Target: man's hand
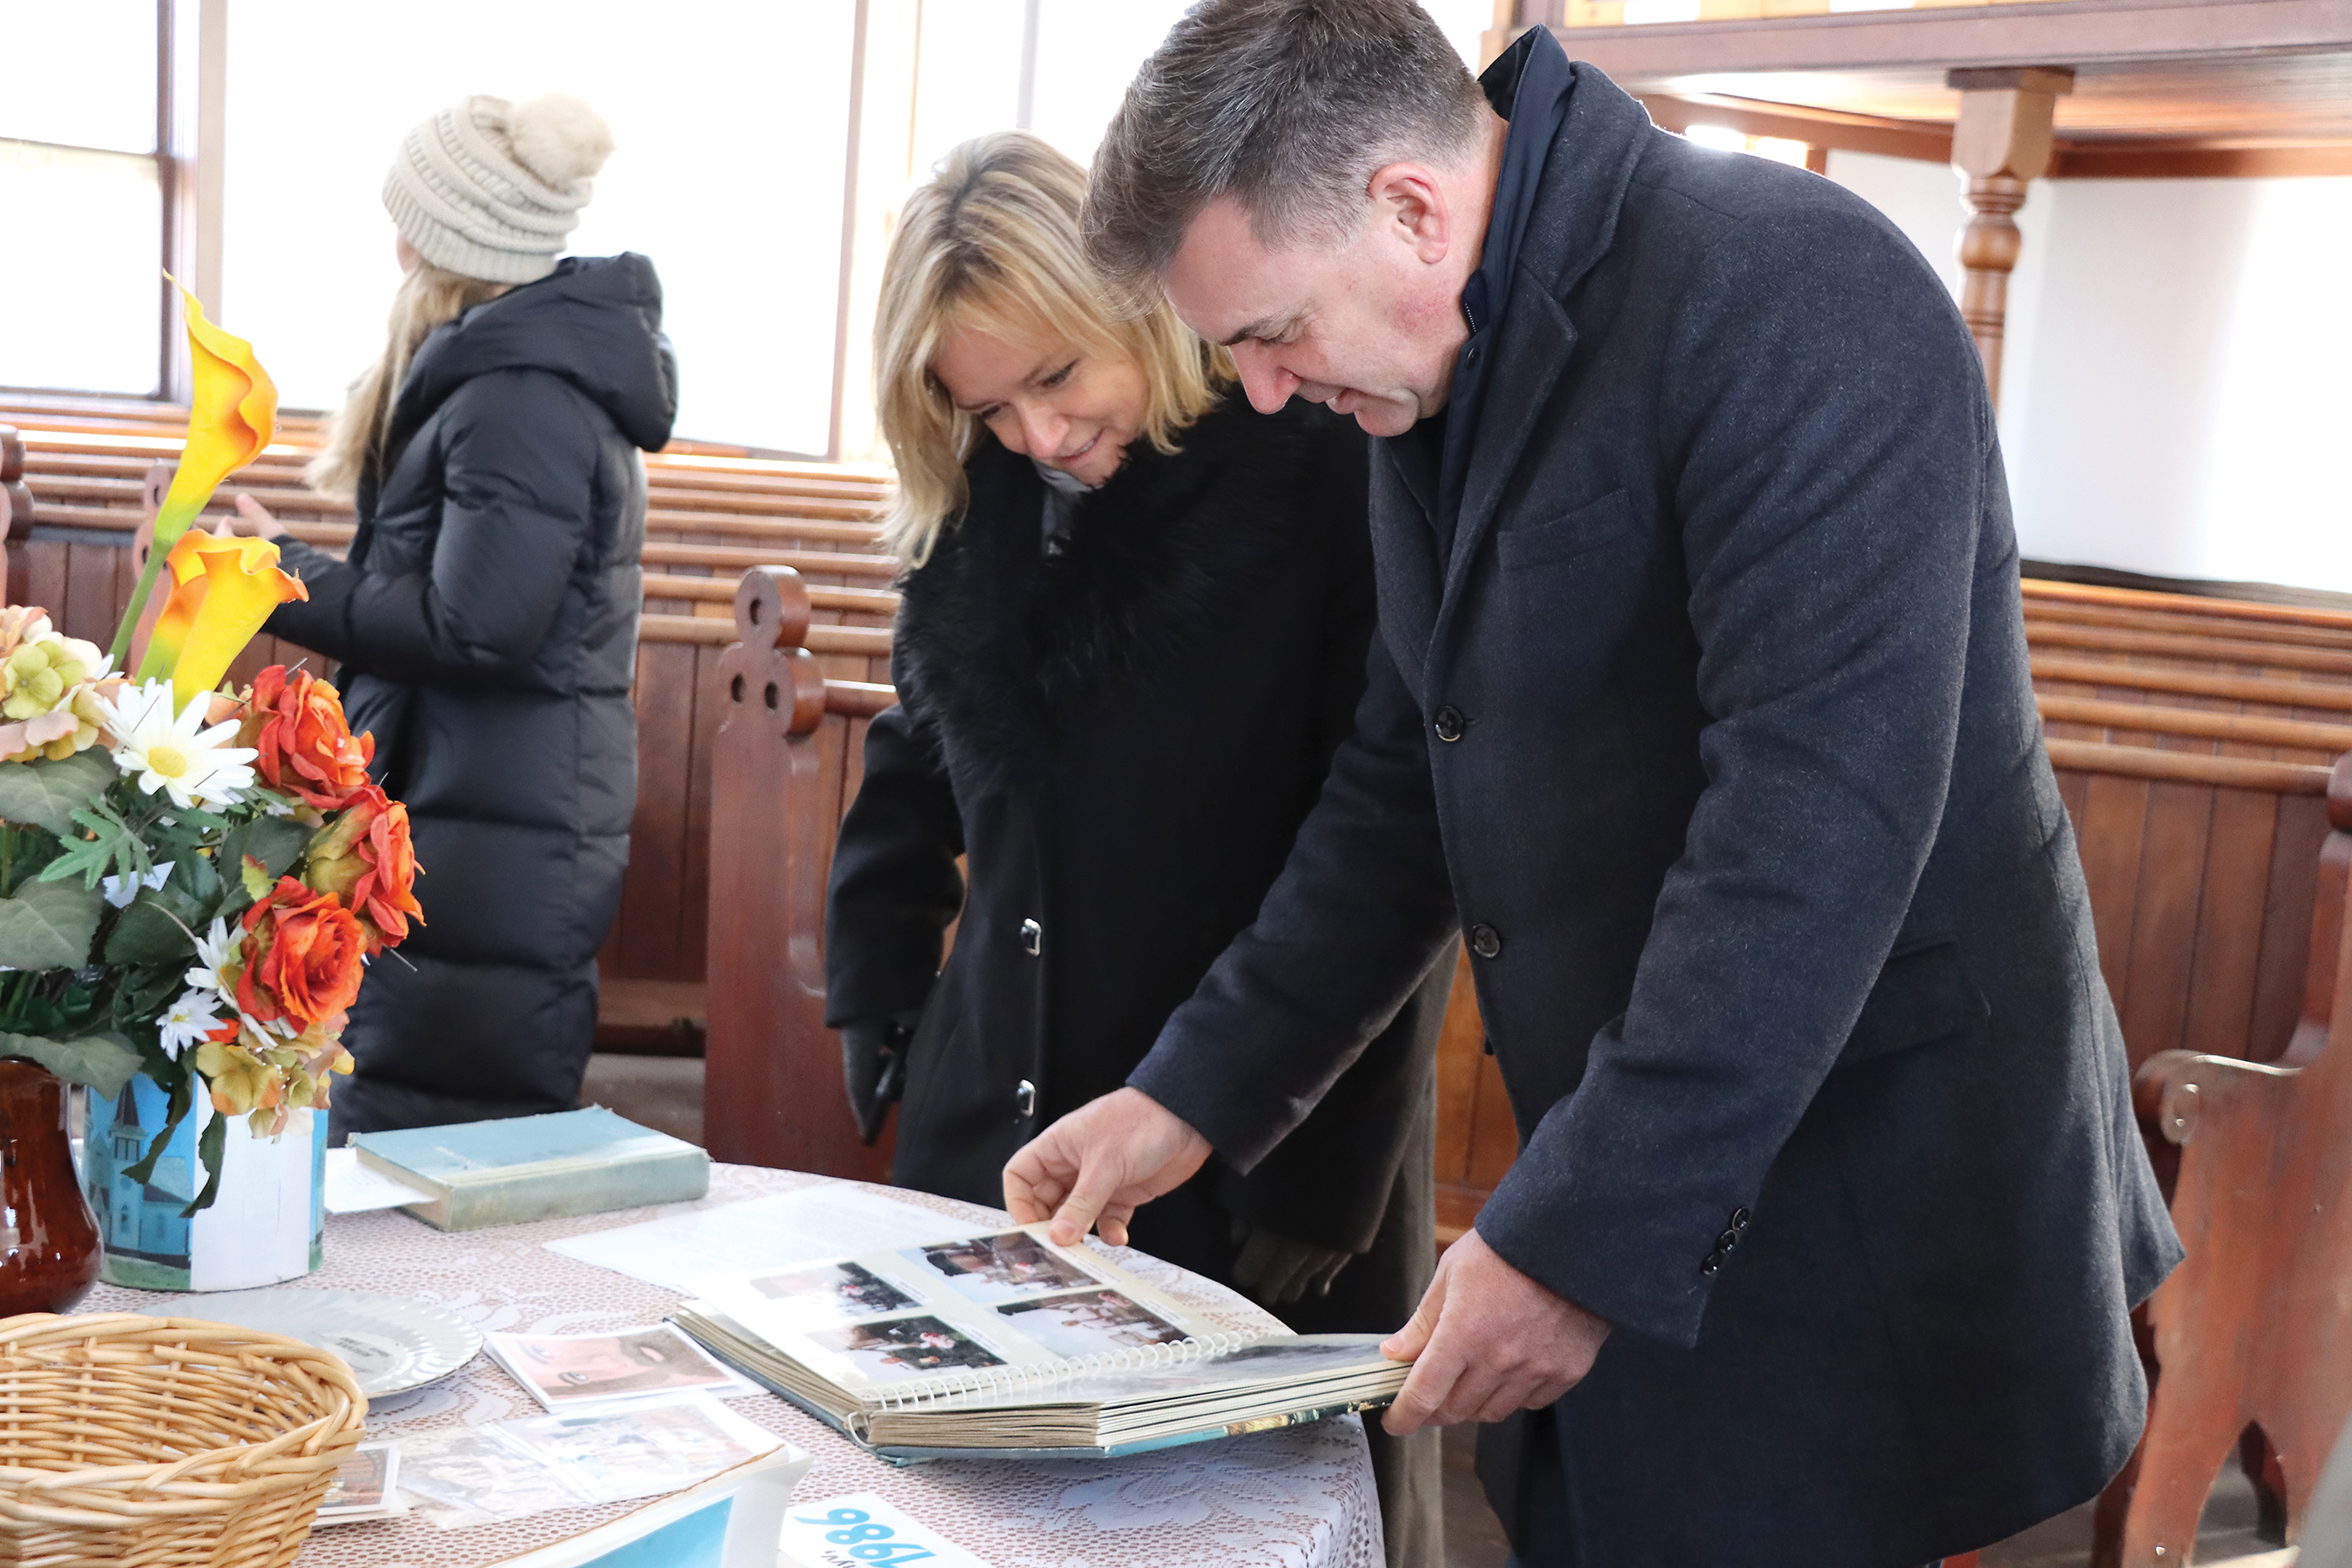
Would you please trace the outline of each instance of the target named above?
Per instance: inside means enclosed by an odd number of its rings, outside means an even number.
[[[236,498],[234,515],[221,521],[231,532],[237,535],[253,536],[274,542],[287,538],[288,531],[270,512],[250,496],[241,494]]]
[[[1053,1219],[1048,1235],[1057,1245],[1075,1246],[1091,1226],[1111,1246],[1127,1244],[1127,1224],[1139,1205],[1175,1188],[1199,1170],[1213,1151],[1198,1131],[1138,1089],[1124,1087],[1061,1119],[1015,1153],[1003,1171],[1005,1205],[1018,1225]]]
[[[1412,1319],[1381,1347],[1387,1357],[1416,1364],[1382,1422],[1387,1432],[1401,1437],[1423,1426],[1498,1421],[1519,1410],[1552,1405],[1587,1374],[1610,1329],[1609,1324],[1537,1283],[1497,1256],[1473,1229],[1447,1248]]]

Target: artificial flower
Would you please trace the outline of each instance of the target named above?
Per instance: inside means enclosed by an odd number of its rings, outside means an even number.
[[[180,702],[184,705],[218,685],[231,664],[278,605],[309,597],[303,583],[278,567],[278,551],[275,542],[250,537],[223,537],[194,530],[182,535],[165,560],[174,582],[171,595],[156,622],[138,669],[141,680],[170,677]]]
[[[206,1038],[219,1029],[225,1022],[214,1009],[218,996],[193,988],[170,1005],[158,1021],[161,1046],[167,1057],[176,1060],[188,1047]]]
[[[191,809],[232,804],[254,784],[253,750],[229,745],[238,728],[233,721],[204,728],[205,704],[192,700],[174,713],[173,688],[157,680],[123,689],[112,701],[109,727],[115,738],[112,757],[125,776],[135,775],[141,791],[152,795],[163,789],[176,807]]]
[[[263,670],[254,681],[238,738],[257,752],[256,773],[269,788],[325,812],[341,808],[371,785],[366,770],[374,752],[372,734],[352,735],[336,687],[306,673],[274,665]]]
[[[234,1007],[236,980],[242,967],[243,931],[241,926],[233,933],[226,919],[215,917],[207,935],[195,937],[196,964],[186,972],[184,982],[194,989],[211,992]]]
[[[347,1010],[362,982],[367,941],[357,918],[332,895],[319,893],[290,877],[281,878],[268,898],[248,909],[240,924],[247,934],[243,969],[236,986],[236,1006],[246,1018],[298,1035],[331,1016]]]
[[[406,939],[409,916],[425,924],[413,888],[417,872],[405,804],[389,799],[380,787],[370,783],[352,798],[336,820],[305,849],[301,880],[312,889],[335,895],[360,918],[371,954]]]
[[[189,428],[173,481],[158,510],[150,553],[109,651],[114,659],[124,660],[168,552],[178,542],[222,480],[262,453],[274,433],[277,395],[274,384],[255,358],[250,343],[208,322],[196,298],[183,287],[184,320],[191,352],[194,385]]]
[[[279,1069],[238,1041],[238,1026],[230,1019],[195,1047],[195,1066],[208,1083],[213,1105],[221,1114],[242,1114],[278,1108],[285,1098],[285,1086]]]

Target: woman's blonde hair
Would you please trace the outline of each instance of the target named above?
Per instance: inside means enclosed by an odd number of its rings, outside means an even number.
[[[1175,451],[1174,437],[1216,403],[1219,384],[1234,378],[1230,356],[1191,334],[1162,299],[1140,313],[1115,310],[1084,253],[1079,223],[1087,176],[1080,166],[1034,135],[1012,131],[975,138],[956,147],[905,204],[885,259],[875,335],[877,416],[898,471],[898,489],[882,540],[903,562],[919,567],[969,500],[963,468],[983,428],[975,416],[957,409],[931,373],[935,355],[951,332],[970,324],[1011,341],[1057,334],[1089,354],[1131,361],[1142,370],[1149,397],[1141,435],[1161,452]]]
[[[309,465],[304,475],[310,488],[331,495],[350,496],[355,492],[362,471],[380,453],[393,405],[414,353],[431,331],[474,306],[505,292],[511,286],[471,279],[419,259],[405,275],[395,294],[389,317],[386,348],[377,363],[352,385],[345,405],[333,420],[320,455]]]

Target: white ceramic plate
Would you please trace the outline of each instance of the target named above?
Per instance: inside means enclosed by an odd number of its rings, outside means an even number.
[[[422,1300],[373,1292],[289,1289],[266,1289],[206,1295],[173,1304],[173,1315],[213,1321],[286,1336],[333,1352],[349,1363],[362,1392],[371,1397],[422,1387],[463,1367],[482,1349],[481,1332],[444,1308]]]

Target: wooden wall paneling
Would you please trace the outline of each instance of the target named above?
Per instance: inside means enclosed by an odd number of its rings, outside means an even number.
[[[2102,973],[2113,998],[2126,995],[2130,960],[2130,942],[2140,875],[2142,835],[2150,786],[2149,782],[2099,773],[2086,778],[2083,816],[2078,819],[2081,855],[2092,905]]]
[[[2160,1050],[2178,1047],[2185,1033],[2215,791],[2210,786],[2155,781],[2149,784],[2139,875],[2133,911],[2126,984],[2116,995],[2127,1048],[2134,1065]]]
[[[644,645],[639,648],[636,705],[640,787],[632,822],[630,868],[625,882],[621,918],[625,927],[619,950],[622,976],[653,979],[693,979],[700,974],[681,972],[683,864],[688,844],[688,806],[682,773],[693,734],[695,648],[686,645]]]
[[[2059,770],[2055,775],[2062,802],[2072,822],[2079,844],[2084,815],[2089,775],[2077,770]]]
[[[22,551],[25,565],[26,584],[20,603],[39,605],[48,612],[54,625],[61,622],[64,616],[68,545],[59,540],[37,538],[26,542]]]
[[[2261,792],[2223,788],[2214,791],[2202,896],[2197,919],[2198,939],[2180,1047],[2200,1053],[2236,1056],[2245,1051],[2253,1037],[2254,1005],[2281,797]]]
[[[2280,800],[2263,922],[2262,952],[2258,963],[2249,1055],[2256,1061],[2276,1060],[2293,1037],[2302,1002],[2317,879],[2319,851],[2328,834],[2326,800],[2311,796],[2286,796]]]
[[[698,646],[691,650],[693,666],[693,709],[689,746],[682,763],[686,815],[681,886],[681,941],[673,979],[701,981],[707,976],[709,868],[712,852],[709,773],[711,748],[719,720],[717,671],[721,649]]]
[[[1486,1189],[1497,1184],[1507,1172],[1518,1151],[1517,1131],[1507,1090],[1495,1056],[1482,1054],[1479,1059],[1471,1131],[1471,1182]]]
[[[67,546],[67,575],[62,618],[52,616],[63,634],[93,642],[102,647],[110,644],[118,614],[113,575],[117,560],[129,552],[120,548],[70,542]]]
[[[1471,1128],[1476,1091],[1478,1065],[1483,1057],[1483,1028],[1476,1010],[1467,952],[1458,955],[1438,1046],[1435,1063],[1437,1116],[1433,1159],[1434,1176],[1440,1182],[1461,1183],[1469,1180]]]

